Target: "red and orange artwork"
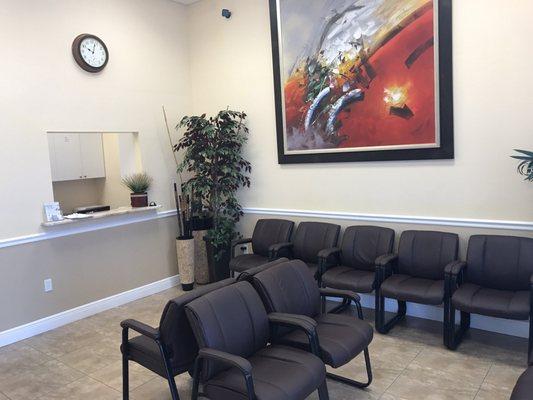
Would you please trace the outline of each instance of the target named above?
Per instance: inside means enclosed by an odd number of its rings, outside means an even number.
[[[439,115],[439,62],[436,0],[276,0],[279,41],[277,48],[280,58],[281,105],[283,129],[283,154],[310,154],[439,148],[440,144]]]

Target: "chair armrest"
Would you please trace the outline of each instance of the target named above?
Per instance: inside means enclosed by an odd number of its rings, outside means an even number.
[[[398,259],[398,255],[394,254],[387,254],[385,255],[379,256],[375,261],[376,268],[377,267],[384,267],[388,265],[390,265]]]
[[[139,321],[131,319],[121,321],[121,327],[125,330],[131,329],[136,332],[153,340],[158,341],[160,338],[160,334],[159,330],[145,324]]]
[[[340,248],[334,247],[332,248],[324,249],[319,252],[318,254],[318,258],[320,259],[324,259],[326,260],[333,256],[337,256],[340,254],[341,250]]]
[[[269,247],[269,261],[273,261],[279,258],[284,257],[290,258],[293,246],[293,243],[289,242],[286,242],[282,243],[278,243],[274,244]]]
[[[315,320],[309,317],[302,315],[291,314],[283,313],[270,313],[268,316],[269,322],[274,325],[296,328],[304,331],[308,334],[316,335],[316,330],[317,324]]]
[[[341,253],[341,249],[336,247],[321,250],[318,254],[318,264],[319,282],[321,277],[329,268],[334,266],[339,265],[339,258]]]
[[[226,352],[214,349],[208,348],[204,348],[199,350],[198,357],[202,359],[206,359],[219,362],[239,369],[243,374],[252,375],[252,366],[250,362],[244,358],[239,356],[234,355]]]
[[[234,258],[235,256],[235,247],[239,245],[244,244],[250,243],[252,242],[252,238],[245,238],[241,239],[237,239],[231,242],[231,258]]]
[[[316,331],[317,323],[314,319],[303,315],[280,313],[270,313],[268,316],[269,322],[273,325],[298,329],[304,331],[308,337],[310,349],[313,354],[321,358],[321,353],[318,336]]]
[[[218,362],[228,366],[237,368],[242,374],[246,384],[247,389],[248,399],[254,399],[256,398],[253,381],[252,372],[252,366],[250,362],[244,358],[219,350],[208,348],[204,348],[199,350],[197,361],[205,359]]]
[[[460,261],[454,261],[445,266],[445,270],[444,270],[446,275],[458,276],[459,275],[465,271],[467,267],[467,263]]]
[[[398,255],[394,254],[386,254],[388,255],[383,255],[377,258],[375,262],[376,266],[376,289],[380,288],[382,283],[389,277],[393,275],[397,260],[398,260]]]
[[[347,290],[336,289],[328,288],[321,288],[320,293],[322,297],[331,297],[344,299],[352,301],[357,303],[360,302],[360,297],[357,293]]]

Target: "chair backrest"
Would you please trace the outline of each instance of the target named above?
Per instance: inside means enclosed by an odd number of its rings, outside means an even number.
[[[466,281],[489,288],[503,290],[524,291],[529,289],[530,278],[533,273],[533,239],[521,237],[488,235],[476,235],[471,237],[468,245]]]
[[[239,275],[237,278],[237,281],[246,281],[251,282],[253,277],[257,274],[270,268],[276,265],[289,261],[287,258],[279,258],[279,259],[272,261],[256,267],[252,268],[241,273]]]
[[[324,249],[335,247],[337,243],[340,230],[340,226],[334,224],[314,222],[303,222],[298,225],[293,241],[293,257],[310,263],[318,263],[318,253]]]
[[[312,318],[319,314],[321,305],[319,289],[313,275],[306,264],[300,260],[291,260],[272,267],[258,274],[253,277],[253,285],[261,297],[268,313],[275,312],[295,314],[308,316]]]
[[[395,232],[392,229],[374,226],[353,226],[346,229],[343,236],[341,248],[341,264],[352,268],[371,271],[375,270],[375,262],[377,257],[391,253],[393,249]]]
[[[268,318],[265,308],[259,296],[249,282],[239,282],[210,293],[195,300],[186,305],[186,312],[196,338],[201,348],[206,347],[247,358],[266,346],[268,342],[270,334]],[[204,379],[208,379],[218,372],[227,368],[211,362],[204,370]]]
[[[437,280],[444,280],[444,266],[458,259],[458,249],[459,239],[457,234],[431,231],[406,231],[401,234],[399,249],[398,267],[399,273],[421,278]]]
[[[186,315],[185,310],[185,305],[198,298],[213,291],[235,283],[235,279],[229,277],[229,279],[201,287],[185,294],[168,302],[162,314],[160,322],[160,332],[163,344],[168,352],[174,370],[186,371],[192,367],[197,356],[198,352],[198,345]]]
[[[256,223],[252,237],[252,248],[254,253],[265,257],[269,257],[269,247],[274,244],[288,242],[292,233],[294,222],[286,220],[274,219],[261,219]]]

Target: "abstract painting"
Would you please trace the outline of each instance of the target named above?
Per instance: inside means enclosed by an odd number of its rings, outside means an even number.
[[[453,122],[451,0],[270,0],[276,104],[279,163],[294,163],[365,161],[423,159],[449,159],[454,157]]]

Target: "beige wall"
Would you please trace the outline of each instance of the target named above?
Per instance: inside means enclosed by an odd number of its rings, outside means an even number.
[[[0,186],[8,195],[0,195],[0,239],[36,233],[42,220],[42,204],[53,200],[46,131],[138,132],[142,159],[146,170],[156,180],[149,196],[168,209],[173,207],[172,183],[175,179],[175,167],[165,130],[161,106],[166,105],[172,127],[182,115],[187,113],[190,96],[186,7],[169,0],[16,0],[0,0],[0,41],[5,44],[2,49],[2,65],[0,77]],[[97,75],[87,73],[76,65],[71,54],[71,43],[79,33],[95,33],[104,40],[110,52],[110,60],[105,70]]]
[[[516,162],[509,157],[515,148],[533,149],[533,133],[530,121],[533,86],[531,75],[533,52],[529,51],[533,28],[529,20],[533,10],[533,3],[529,0],[516,0],[504,6],[497,0],[453,1],[455,120],[456,160],[452,161],[426,161],[296,165],[280,166],[277,162],[276,135],[268,0],[204,0],[190,7],[191,59],[191,72],[193,92],[193,111],[212,113],[227,106],[248,112],[251,137],[246,152],[254,167],[251,190],[244,190],[241,197],[244,207],[254,207],[442,217],[533,221],[533,184],[524,182],[516,173]],[[233,10],[233,17],[228,21],[219,16],[222,7]]]
[[[168,210],[174,207],[172,183],[176,179],[175,164],[168,142],[161,109],[165,105],[172,127],[189,109],[190,93],[186,7],[169,0],[0,0],[0,40],[3,44],[0,85],[0,189],[0,331],[163,279],[177,274],[175,247],[175,218],[167,218],[32,243],[2,248],[2,239],[38,234],[41,230],[43,203],[53,201],[53,194],[46,131],[139,132],[139,146],[144,168],[155,180],[149,197]],[[95,33],[104,40],[110,52],[110,62],[102,73],[95,75],[83,71],[75,63],[71,54],[71,43],[79,33]],[[44,294],[43,283],[44,278],[53,278],[54,290]]]

